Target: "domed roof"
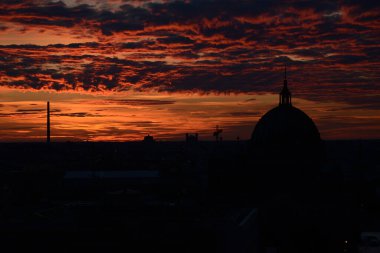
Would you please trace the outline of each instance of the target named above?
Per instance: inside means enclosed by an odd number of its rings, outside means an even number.
[[[251,139],[254,145],[274,146],[293,145],[301,146],[318,144],[320,141],[320,135],[318,130],[311,118],[301,110],[291,105],[280,104],[279,106],[272,109],[265,114],[258,122],[252,134],[252,138]]]
[[[274,108],[266,113],[258,122],[252,134],[251,140],[255,147],[265,146],[271,148],[281,147],[284,152],[292,152],[287,148],[292,147],[297,147],[299,150],[307,147],[317,147],[320,143],[320,135],[318,130],[311,118],[306,114],[292,105],[292,96],[290,90],[289,92],[286,76],[286,67],[285,69],[285,75],[283,87],[279,95],[279,106]]]

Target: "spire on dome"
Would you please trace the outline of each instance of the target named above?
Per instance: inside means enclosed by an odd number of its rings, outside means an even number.
[[[287,80],[287,74],[286,63],[284,66],[284,80]]]
[[[287,83],[287,77],[286,64],[284,67],[284,80],[283,87],[279,95],[279,105],[292,105],[291,100],[291,94],[288,88]]]

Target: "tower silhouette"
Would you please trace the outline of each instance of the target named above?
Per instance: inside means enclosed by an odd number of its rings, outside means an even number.
[[[47,132],[46,141],[49,145],[50,141],[50,103],[48,100],[47,105]]]
[[[286,66],[285,64],[284,75],[284,80],[283,87],[279,95],[279,105],[290,105],[291,107],[292,103],[291,98],[292,98],[291,94],[288,88],[287,81],[287,77]]]

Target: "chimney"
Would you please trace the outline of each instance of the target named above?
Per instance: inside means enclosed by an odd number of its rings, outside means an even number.
[[[48,100],[47,105],[47,134],[46,139],[47,137],[46,141],[49,145],[50,141],[50,103]]]

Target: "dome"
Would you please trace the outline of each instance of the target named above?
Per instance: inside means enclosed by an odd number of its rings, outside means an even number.
[[[251,139],[254,145],[263,146],[301,146],[318,145],[320,141],[320,135],[318,130],[311,118],[301,110],[291,105],[280,104],[279,106],[272,109],[265,114],[258,122],[252,134],[252,138]]]
[[[253,145],[258,148],[265,147],[272,149],[274,153],[275,148],[280,148],[281,152],[288,153],[295,151],[295,149],[307,152],[311,148],[318,148],[321,141],[319,132],[316,126],[310,117],[301,110],[292,105],[292,96],[290,90],[289,92],[286,76],[286,68],[285,70],[285,75],[283,87],[279,95],[279,105],[266,113],[258,122],[252,134],[251,140]],[[292,146],[292,150],[288,148]]]

